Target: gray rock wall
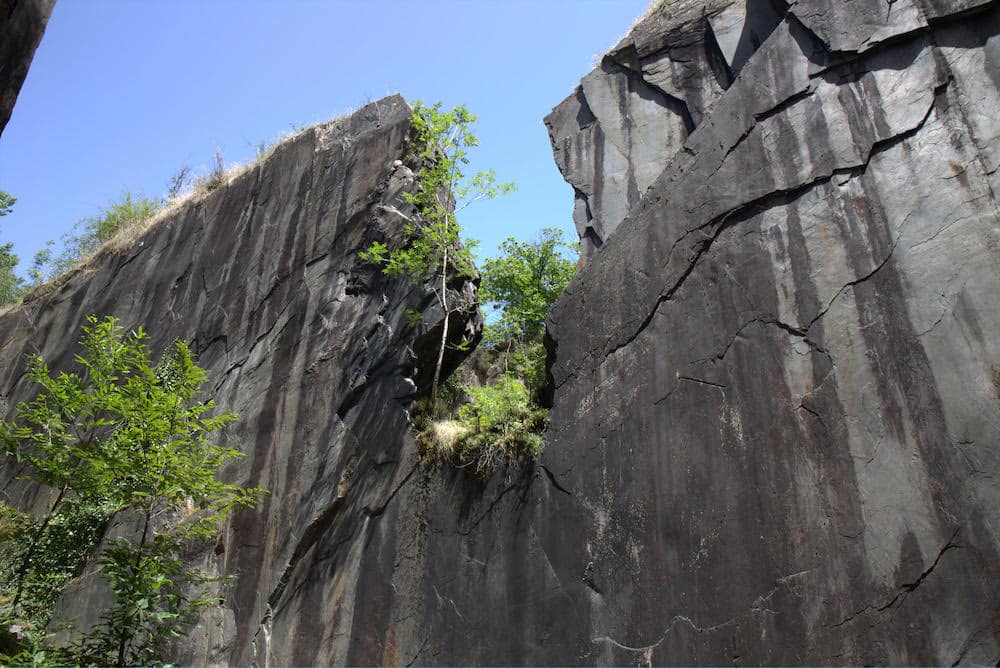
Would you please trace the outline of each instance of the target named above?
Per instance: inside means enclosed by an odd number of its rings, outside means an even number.
[[[1000,393],[997,379],[997,171],[996,5],[925,8],[916,25],[859,52],[835,51],[809,25],[875,34],[862,2],[853,27],[823,4],[797,3],[787,12],[750,3],[733,49],[714,39],[734,78],[710,80],[701,117],[674,148],[647,144],[668,131],[628,136],[626,127],[680,127],[684,113],[634,92],[649,84],[629,63],[657,52],[657,35],[677,35],[669,14],[644,21],[551,117],[557,159],[572,183],[579,174],[605,186],[628,171],[650,181],[630,205],[626,187],[599,193],[626,213],[561,299],[549,324],[554,384],[552,422],[542,459],[476,484],[454,471],[407,462],[393,482],[394,495],[348,560],[333,552],[327,572],[355,584],[353,591],[322,581],[303,581],[299,597],[275,617],[273,638],[285,631],[278,663],[563,665],[570,664],[937,664],[997,662],[998,492]],[[671,4],[698,17],[680,25],[684,34],[707,40],[709,25],[735,6]],[[617,142],[619,173],[598,160],[598,128]],[[316,609],[332,611],[332,622],[309,616]]]
[[[403,217],[414,214],[399,193],[415,186],[410,166],[393,164],[405,157],[411,110],[399,96],[372,103],[349,117],[306,131],[278,147],[273,154],[212,193],[177,207],[132,246],[94,259],[58,287],[30,295],[23,306],[0,315],[0,391],[12,404],[31,395],[23,376],[23,354],[38,351],[57,368],[69,368],[81,325],[88,314],[115,315],[128,327],[143,326],[152,334],[151,349],[159,350],[176,337],[189,338],[209,376],[208,394],[242,418],[227,434],[227,442],[247,454],[224,470],[225,479],[247,485],[259,484],[269,492],[258,509],[235,514],[209,552],[194,557],[213,570],[236,576],[173,658],[185,664],[320,663],[343,654],[347,641],[335,639],[352,625],[347,603],[319,609],[313,594],[353,600],[359,563],[353,561],[392,495],[404,461],[416,461],[416,447],[408,435],[406,408],[436,359],[441,317],[433,296],[405,280],[389,281],[377,268],[358,259],[356,253],[378,239],[401,245]],[[105,598],[99,579],[84,576],[63,598],[59,618],[85,625],[94,621]],[[452,340],[475,339],[481,328],[473,282],[455,278],[451,303],[468,303],[472,310],[452,317]],[[10,467],[0,473],[0,489],[23,506],[41,508],[46,495],[15,480],[18,471]],[[417,329],[407,326],[407,308],[424,312],[425,322]],[[307,659],[322,647],[323,658]]]
[[[555,356],[555,404],[545,465],[568,492],[545,516],[574,527],[544,542],[557,572],[587,619],[586,661],[610,663],[948,664],[998,661],[997,594],[1000,448],[998,178],[1000,8],[985,2],[796,2],[760,45],[661,171],[560,301],[549,325]],[[556,158],[570,182],[578,170],[606,174],[595,161],[566,170],[556,141]],[[638,43],[655,24],[640,24],[628,40]]]
[[[408,111],[399,99],[384,100],[335,125],[308,132],[224,189],[173,214],[134,248],[94,263],[61,287],[0,318],[0,386],[19,399],[21,354],[34,348],[65,364],[85,313],[111,313],[151,329],[160,345],[175,336],[194,338],[221,404],[244,415],[230,439],[249,454],[226,472],[230,480],[263,484],[272,492],[261,509],[236,516],[203,562],[237,577],[176,658],[178,662],[273,665],[448,664],[995,664],[1000,656],[1000,543],[1000,433],[998,147],[1000,3],[944,0],[824,2],[675,2],[643,21],[548,119],[557,162],[576,189],[581,236],[592,235],[586,266],[559,302],[550,322],[553,386],[552,422],[543,458],[478,483],[449,468],[424,464],[408,435],[404,410],[414,363],[434,335],[432,305],[419,289],[385,280],[355,254],[380,234],[395,240],[407,171],[391,166],[403,153]],[[404,308],[425,309],[429,329],[422,337],[402,326]],[[83,611],[96,597],[80,594],[64,602],[67,616]],[[33,501],[5,472],[5,490]]]
[[[0,134],[10,118],[14,104],[54,6],[56,0],[0,0],[0,86]]]

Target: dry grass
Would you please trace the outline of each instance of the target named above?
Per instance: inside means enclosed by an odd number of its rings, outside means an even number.
[[[448,459],[455,455],[457,446],[461,439],[470,433],[470,429],[462,425],[459,421],[451,420],[439,420],[431,423],[428,432],[430,442],[427,444],[439,458]]]
[[[162,206],[154,215],[121,228],[113,236],[91,252],[77,261],[71,268],[53,277],[24,296],[19,301],[0,307],[0,316],[26,300],[32,300],[58,289],[77,273],[88,271],[95,262],[110,255],[136,246],[149,231],[178,212],[182,208],[199,202],[216,190],[227,187],[243,175],[267,160],[283,145],[309,132],[329,129],[365,105],[367,102],[327,120],[299,126],[280,133],[271,142],[263,142],[258,146],[256,156],[248,162],[224,166],[221,151],[216,150],[211,169],[191,179],[192,185],[185,189],[174,181],[169,185],[174,195],[165,199]],[[182,168],[178,175],[183,174],[182,181],[186,179],[188,169]]]
[[[301,127],[294,131],[280,133],[274,141],[260,146],[254,160],[224,166],[221,153],[217,150],[211,170],[193,179],[192,186],[180,190],[172,197],[165,200],[162,207],[152,216],[122,227],[110,238],[86,256],[79,259],[72,268],[51,278],[45,283],[31,291],[24,298],[43,295],[61,286],[72,276],[81,271],[85,271],[96,261],[107,256],[136,246],[149,231],[178,212],[182,208],[202,201],[213,192],[231,184],[240,177],[268,159],[284,144],[322,125],[332,124],[344,116],[338,116],[328,121]],[[19,301],[0,309],[0,315],[19,303]]]

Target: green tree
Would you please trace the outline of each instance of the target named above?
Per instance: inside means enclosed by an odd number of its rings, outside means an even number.
[[[500,245],[501,253],[498,257],[486,259],[482,269],[482,280],[479,293],[481,301],[500,310],[499,321],[487,329],[487,341],[494,343],[512,339],[525,340],[538,336],[544,328],[544,323],[555,301],[576,273],[576,262],[571,256],[577,252],[577,244],[564,241],[562,231],[555,228],[544,228],[537,241],[521,242],[510,236]]]
[[[470,177],[466,175],[465,168],[469,164],[468,149],[479,145],[471,129],[477,118],[464,106],[458,106],[449,111],[444,111],[440,102],[428,107],[417,101],[413,108],[412,125],[415,136],[415,157],[421,165],[417,175],[419,186],[414,193],[404,193],[405,201],[415,207],[418,216],[403,226],[409,242],[401,248],[389,249],[386,243],[376,242],[360,255],[363,259],[383,266],[383,273],[392,278],[406,276],[418,284],[429,283],[444,316],[440,343],[431,389],[432,410],[436,411],[438,389],[448,337],[450,316],[454,306],[448,302],[447,285],[449,272],[452,267],[460,274],[471,275],[475,272],[468,244],[461,244],[461,231],[456,215],[474,202],[513,192],[513,183],[498,184],[493,170],[481,171]]]
[[[0,243],[0,307],[16,302],[20,297],[23,291],[22,279],[14,272],[20,260],[13,250],[13,243]]]
[[[164,206],[162,201],[126,191],[118,200],[110,203],[98,215],[84,218],[77,222],[72,233],[63,236],[63,252],[52,261],[55,275],[69,270],[122,230],[137,227],[155,215]]]
[[[18,256],[14,253],[12,243],[0,244],[0,307],[13,303],[21,296],[23,289],[21,279],[16,275],[15,270],[19,260]],[[16,199],[4,191],[0,191],[0,217],[5,216],[11,212]]]
[[[42,285],[46,282],[47,278],[46,266],[51,264],[52,260],[52,247],[55,242],[51,240],[47,240],[43,248],[37,251],[33,259],[31,268],[28,271],[28,280],[24,290],[29,291]]]
[[[28,375],[40,388],[36,399],[18,404],[14,421],[0,422],[0,440],[8,457],[27,465],[30,480],[53,488],[53,499],[41,519],[29,519],[7,508],[7,552],[18,557],[5,559],[9,569],[0,615],[5,623],[26,623],[36,645],[68,577],[78,571],[102,535],[104,524],[116,517],[137,522],[135,537],[114,539],[100,557],[102,572],[115,598],[112,606],[72,649],[72,660],[109,665],[131,665],[159,660],[165,647],[209,600],[197,587],[213,579],[182,561],[182,551],[195,541],[215,536],[219,522],[235,507],[254,505],[262,492],[217,481],[217,469],[240,452],[217,444],[212,435],[236,418],[228,411],[213,416],[214,402],[196,399],[206,373],[197,366],[186,342],[177,340],[156,365],[150,359],[146,335],[141,328],[126,334],[115,319],[90,317],[83,330],[82,353],[75,358],[82,372],[52,374],[42,357],[29,357]],[[40,592],[31,584],[47,580],[49,585]]]
[[[11,212],[13,206],[16,202],[16,198],[13,197],[8,193],[4,191],[0,191],[0,217],[4,216]]]

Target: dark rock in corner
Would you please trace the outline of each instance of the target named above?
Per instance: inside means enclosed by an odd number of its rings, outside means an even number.
[[[610,233],[557,305],[549,326],[556,348],[552,425],[542,462],[573,494],[534,514],[532,527],[568,527],[540,532],[545,555],[587,630],[562,635],[586,664],[993,664],[998,660],[1000,519],[1000,421],[998,271],[1000,129],[995,48],[1000,38],[1000,6],[995,2],[870,2],[793,2],[722,92],[709,80],[712,103],[693,131],[654,166],[634,150],[617,164],[656,175],[625,216],[601,221]],[[573,128],[565,111],[580,103],[578,91],[551,115],[556,158],[569,182],[620,183],[620,172],[597,159],[596,143]],[[727,62],[739,49],[719,35],[727,11],[708,1],[702,18],[670,30],[670,14],[639,23],[626,45],[654,28],[665,36],[712,30]],[[583,192],[589,204],[609,187]],[[676,114],[664,108],[659,123],[674,122]]]
[[[47,23],[55,4],[55,0],[0,0],[0,86],[0,134],[10,118],[18,93],[25,78],[37,47],[41,40]]]

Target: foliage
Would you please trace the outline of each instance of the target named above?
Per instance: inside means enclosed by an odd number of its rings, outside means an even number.
[[[477,200],[491,199],[514,191],[514,184],[498,184],[493,170],[481,171],[470,177],[466,175],[465,168],[469,164],[468,149],[478,146],[478,140],[470,129],[477,119],[464,105],[445,112],[440,102],[430,106],[415,102],[411,119],[415,136],[414,157],[420,164],[417,190],[403,194],[404,200],[414,207],[418,215],[403,226],[409,243],[399,248],[390,249],[386,243],[376,242],[359,255],[363,260],[381,265],[383,273],[393,279],[405,276],[417,284],[429,283],[444,316],[441,341],[431,389],[431,403],[436,402],[452,309],[448,302],[447,279],[451,267],[460,274],[473,275],[474,269],[468,243],[462,246],[456,214]]]
[[[163,205],[162,201],[148,198],[143,195],[134,195],[126,190],[119,200],[112,202],[97,215],[81,219],[74,227],[74,232],[63,236],[63,252],[53,260],[54,273],[61,273],[72,268],[95,251],[104,243],[122,231],[137,228],[160,211]]]
[[[8,457],[28,466],[30,480],[53,487],[55,498],[42,519],[32,522],[12,518],[6,548],[17,557],[7,562],[14,575],[5,579],[5,601],[0,610],[3,621],[27,624],[31,642],[41,642],[51,603],[94,548],[106,522],[116,518],[137,523],[136,536],[113,540],[99,559],[115,604],[71,650],[80,661],[102,664],[127,665],[152,662],[208,599],[191,587],[212,579],[181,561],[182,551],[193,542],[215,536],[218,524],[234,507],[254,505],[261,491],[223,483],[214,478],[219,467],[241,453],[213,442],[211,435],[236,419],[230,412],[212,416],[214,402],[195,399],[206,375],[196,364],[186,342],[177,340],[157,364],[152,364],[142,328],[126,334],[115,319],[90,317],[82,333],[83,354],[75,357],[83,372],[52,374],[42,357],[34,356],[28,362],[28,377],[41,387],[36,399],[18,404],[14,422],[0,422],[0,440]],[[52,580],[40,593],[31,583],[50,576]]]
[[[13,243],[0,243],[0,307],[16,302],[23,292],[23,280],[14,272],[20,258],[13,252]]]
[[[46,272],[45,267],[52,263],[52,248],[54,241],[48,240],[43,248],[37,251],[33,259],[31,268],[28,271],[28,282],[25,288],[27,292],[40,286],[46,282]]]
[[[537,241],[521,242],[512,237],[505,240],[500,246],[502,253],[499,257],[485,260],[482,271],[482,281],[479,294],[482,301],[499,308],[501,312],[499,323],[488,326],[486,341],[494,344],[509,339],[521,340],[539,336],[553,304],[576,273],[576,261],[564,254],[577,252],[578,245],[564,241],[562,231],[555,228],[545,228]]]
[[[69,579],[79,574],[103,534],[109,515],[109,509],[102,504],[73,497],[65,500],[47,524],[33,522],[30,516],[19,513],[11,506],[0,504],[3,519],[0,528],[0,553],[2,560],[0,567],[0,593],[0,611],[4,620],[17,621],[25,630],[42,631],[50,620],[53,610]],[[16,606],[12,603],[19,591],[20,596]]]
[[[471,400],[459,407],[455,442],[442,449],[434,450],[440,441],[427,443],[430,451],[481,477],[488,475],[500,462],[510,462],[522,457],[534,459],[540,454],[543,444],[541,434],[546,424],[546,411],[534,405],[528,389],[520,379],[506,373],[495,384],[478,387],[465,387]]]
[[[4,216],[10,213],[13,206],[16,202],[16,199],[7,192],[0,190],[0,217]]]
[[[0,308],[14,302],[19,298],[22,290],[22,284],[21,280],[14,271],[19,261],[18,257],[13,251],[13,244],[9,243],[0,244]],[[10,213],[16,199],[4,191],[0,191],[0,218]]]

